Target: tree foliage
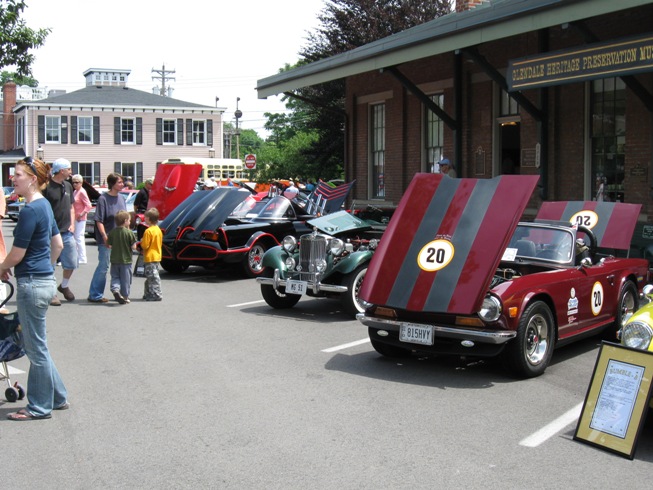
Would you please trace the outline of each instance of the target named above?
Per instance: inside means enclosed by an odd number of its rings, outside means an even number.
[[[34,55],[29,51],[43,45],[45,40],[51,29],[43,28],[36,30],[29,28],[21,17],[26,5],[25,1],[11,0],[0,0],[0,69],[9,66],[15,66],[17,76],[26,77],[31,75],[31,66],[34,60]]]
[[[307,43],[300,51],[300,66],[348,51],[428,21],[450,12],[449,0],[326,0],[326,5],[318,16],[320,26],[308,35]],[[302,148],[301,154],[305,159],[306,171],[296,174],[308,178],[338,178],[343,169],[345,142],[345,84],[343,79],[330,82],[300,89],[295,92],[300,98],[287,97],[287,108],[292,111],[292,115],[269,115],[266,127],[272,134],[271,138],[280,144],[288,137],[294,137],[300,132],[309,132],[315,135],[309,146]],[[292,68],[286,65],[285,70]]]
[[[21,86],[25,85],[31,87],[38,87],[39,84],[38,81],[31,76],[23,76],[19,75],[15,72],[11,72],[4,69],[0,74],[0,86],[4,86],[9,80],[13,80],[16,85]]]

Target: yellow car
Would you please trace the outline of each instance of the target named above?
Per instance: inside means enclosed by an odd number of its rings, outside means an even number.
[[[646,285],[640,298],[640,305],[645,304],[631,316],[621,330],[619,337],[622,345],[633,348],[643,350],[653,351],[653,285]]]

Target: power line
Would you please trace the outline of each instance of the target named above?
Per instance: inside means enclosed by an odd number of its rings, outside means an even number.
[[[166,76],[169,74],[174,74],[176,70],[165,70],[165,64],[163,64],[161,70],[156,70],[152,68],[151,72],[160,75],[158,76],[152,76],[152,80],[161,80],[160,95],[162,96],[166,96],[166,80],[177,80],[173,77]]]

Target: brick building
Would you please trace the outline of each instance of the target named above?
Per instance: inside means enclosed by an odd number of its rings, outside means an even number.
[[[291,94],[294,89],[338,79],[346,79],[346,180],[357,179],[353,195],[356,200],[396,205],[415,173],[438,171],[437,162],[444,157],[452,161],[459,177],[488,178],[507,173],[540,175],[539,188],[532,198],[531,212],[543,200],[616,200],[643,204],[641,222],[653,221],[653,26],[653,5],[650,1],[574,0],[495,0],[477,1],[457,0],[456,12],[356,49],[257,81],[259,97],[282,93]]]

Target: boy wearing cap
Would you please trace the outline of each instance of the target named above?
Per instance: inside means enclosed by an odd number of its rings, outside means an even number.
[[[445,158],[439,161],[439,165],[440,173],[447,175],[452,178],[456,178],[457,176],[455,169],[451,166],[449,159]]]
[[[63,269],[63,278],[61,283],[57,288],[67,301],[73,301],[75,297],[68,285],[73,272],[78,266],[78,260],[74,235],[74,221],[73,192],[72,185],[68,180],[72,173],[71,164],[67,159],[59,158],[52,163],[51,177],[42,195],[49,201],[52,208],[56,223],[60,232],[64,247],[59,258]],[[62,305],[56,294],[52,299],[50,305],[57,306]]]

